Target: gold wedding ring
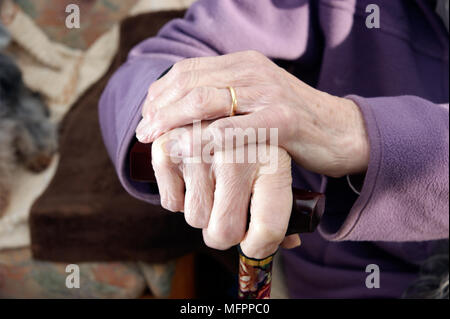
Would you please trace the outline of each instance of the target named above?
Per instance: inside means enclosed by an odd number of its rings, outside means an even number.
[[[230,115],[230,117],[235,115],[237,107],[237,102],[236,93],[233,87],[229,86],[228,88],[230,92],[232,100],[232,102],[229,117]]]

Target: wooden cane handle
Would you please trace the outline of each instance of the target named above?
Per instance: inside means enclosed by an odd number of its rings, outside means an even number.
[[[130,177],[133,181],[140,182],[151,182],[156,183],[156,179],[154,173],[151,163],[151,145],[142,143],[135,141],[130,151],[129,156],[129,167]]]
[[[325,207],[325,198],[324,194],[297,189],[293,187],[293,206],[286,235],[298,233],[309,233],[315,231],[323,215]]]

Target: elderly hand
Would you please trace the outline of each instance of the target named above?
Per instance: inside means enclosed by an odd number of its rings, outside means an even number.
[[[368,166],[369,154],[369,143],[362,116],[358,107],[353,101],[333,96],[310,87],[259,53],[252,51],[247,51],[216,57],[192,58],[176,63],[167,75],[151,85],[142,112],[143,118],[136,131],[137,138],[144,143],[152,142],[160,135],[174,128],[189,124],[196,120],[217,119],[209,128],[216,144],[221,145],[228,139],[225,129],[230,128],[278,129],[278,139],[269,142],[280,146],[286,150],[298,164],[314,172],[334,177],[338,177],[348,174],[365,172]],[[231,96],[227,86],[234,87],[237,98],[236,114],[241,116],[227,117],[230,113]]]
[[[188,224],[194,227],[203,229],[203,237],[207,246],[218,249],[227,249],[239,243],[243,251],[248,257],[263,258],[275,252],[280,244],[285,248],[291,248],[301,244],[298,235],[285,236],[292,208],[291,169],[290,157],[285,150],[269,145],[248,145],[235,149],[228,149],[211,154],[210,160],[203,158],[196,162],[194,158],[180,153],[172,144],[181,136],[192,136],[192,126],[176,129],[157,138],[152,145],[152,163],[158,185],[162,207],[172,211],[183,211]],[[255,161],[250,161],[248,155],[258,151],[258,147],[263,147],[262,151],[267,156],[263,163],[258,155]],[[243,163],[233,163],[226,160],[231,155],[239,153],[246,155]],[[247,230],[248,207],[251,218]]]

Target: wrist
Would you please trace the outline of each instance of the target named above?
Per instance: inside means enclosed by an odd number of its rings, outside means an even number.
[[[369,162],[370,147],[369,140],[362,112],[356,103],[349,99],[339,98],[341,100],[342,106],[348,119],[347,127],[348,137],[344,146],[343,144],[344,156],[346,160],[345,171],[343,175],[348,174],[356,174],[365,173],[367,170]]]

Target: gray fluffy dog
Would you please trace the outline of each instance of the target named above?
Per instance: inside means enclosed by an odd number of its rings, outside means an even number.
[[[21,72],[12,59],[6,55],[0,52],[0,217],[4,214],[9,202],[14,173],[20,165],[33,172],[39,172],[48,167],[57,149],[57,128],[49,121],[49,110],[38,95],[30,91],[23,83]],[[8,38],[2,26],[0,24],[0,48],[6,44]]]

